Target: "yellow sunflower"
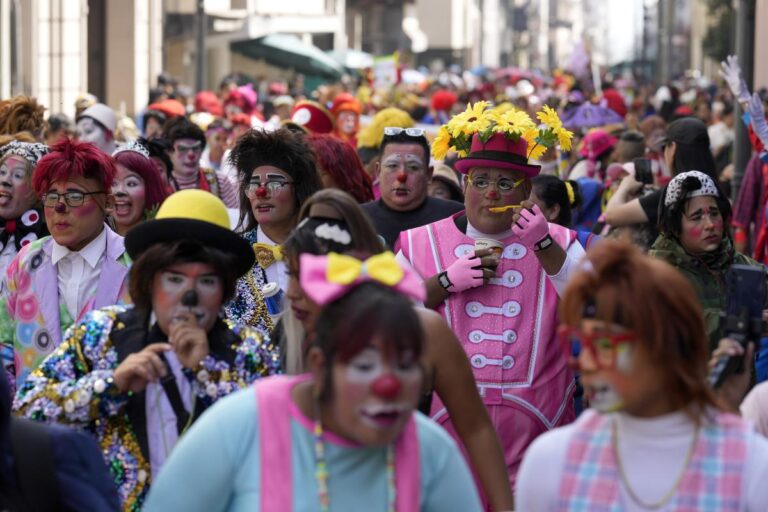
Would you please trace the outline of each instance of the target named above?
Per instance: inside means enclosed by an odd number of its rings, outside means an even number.
[[[535,115],[539,120],[555,131],[558,128],[562,128],[562,123],[556,111],[547,105],[544,105],[542,109]]]
[[[473,104],[468,104],[465,111],[453,117],[447,125],[449,131],[453,137],[457,137],[460,133],[469,134],[474,134],[488,127],[489,121],[485,114],[486,109],[490,104],[486,101],[480,101]]]
[[[561,149],[565,151],[570,151],[572,144],[573,132],[567,130],[561,127],[553,130],[558,139]]]
[[[437,160],[443,160],[448,152],[451,150],[451,135],[446,125],[440,126],[440,129],[432,144],[432,155]]]
[[[519,135],[530,129],[535,128],[535,124],[527,113],[521,110],[508,110],[501,115],[497,121],[494,131]]]

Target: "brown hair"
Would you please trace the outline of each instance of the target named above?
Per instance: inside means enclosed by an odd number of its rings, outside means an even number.
[[[31,132],[36,137],[41,137],[46,125],[43,116],[46,108],[38,103],[36,98],[20,95],[13,98],[0,109],[0,134],[14,134],[18,132],[25,131]]]
[[[577,327],[584,316],[585,306],[594,303],[596,319],[621,325],[634,333],[649,355],[651,362],[662,370],[672,404],[679,410],[685,409],[695,421],[700,421],[709,407],[721,408],[707,382],[709,350],[702,312],[693,289],[685,277],[669,264],[645,255],[629,244],[605,239],[589,251],[587,267],[572,277],[561,301],[561,320],[568,325]]]
[[[210,264],[222,280],[224,302],[230,300],[234,294],[236,283],[238,278],[232,256],[215,248],[204,246],[198,242],[187,240],[177,240],[177,241],[154,244],[146,249],[134,262],[130,271],[129,291],[134,304],[137,310],[147,313],[152,310],[152,294],[154,278],[157,273],[175,264],[195,262]]]

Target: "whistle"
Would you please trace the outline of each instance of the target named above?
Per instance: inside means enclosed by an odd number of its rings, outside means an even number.
[[[490,206],[489,211],[495,213],[502,213],[507,211],[508,210],[512,209],[521,208],[522,206],[518,204],[516,205],[509,205],[498,207],[491,207]]]

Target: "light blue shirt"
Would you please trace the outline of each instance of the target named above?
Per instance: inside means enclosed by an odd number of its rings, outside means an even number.
[[[198,420],[179,442],[154,483],[144,507],[144,512],[179,510],[188,512],[241,511],[260,511],[260,455],[256,397],[252,386],[220,400]],[[454,442],[443,429],[420,413],[415,414],[419,442],[421,473],[421,510],[427,512],[458,510],[465,512],[482,511],[471,473]],[[385,447],[352,447],[326,442],[330,502],[333,511],[364,510],[368,512],[385,512],[387,504]],[[320,510],[315,479],[314,440],[308,425],[291,418],[292,440],[293,509],[307,512]]]

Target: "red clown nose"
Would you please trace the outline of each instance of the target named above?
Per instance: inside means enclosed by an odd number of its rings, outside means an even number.
[[[263,186],[261,186],[256,189],[255,193],[256,197],[262,198],[267,196],[267,188]]]
[[[396,177],[397,181],[401,183],[405,183],[407,180],[407,174],[404,172],[406,171],[399,171]]]
[[[371,388],[374,394],[384,399],[394,399],[399,394],[401,387],[401,383],[399,379],[392,374],[389,373],[376,379],[372,384]]]
[[[58,213],[65,213],[66,211],[66,206],[64,202],[62,201],[58,201],[60,202],[57,202],[54,208],[54,211]]]

